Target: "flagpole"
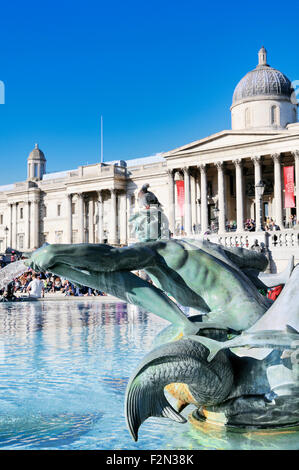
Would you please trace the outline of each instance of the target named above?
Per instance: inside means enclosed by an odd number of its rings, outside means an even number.
[[[101,115],[101,163],[103,163],[103,118]]]

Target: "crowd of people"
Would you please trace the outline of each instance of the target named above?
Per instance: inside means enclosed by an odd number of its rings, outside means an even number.
[[[14,300],[19,297],[26,296],[38,298],[42,298],[47,294],[60,294],[66,296],[102,296],[106,294],[98,290],[83,286],[76,286],[69,281],[47,272],[43,273],[36,273],[30,269],[29,270],[8,284],[5,289],[0,290],[0,294],[3,300]]]

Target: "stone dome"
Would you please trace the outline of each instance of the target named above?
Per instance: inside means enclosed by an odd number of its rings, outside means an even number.
[[[240,81],[237,85],[234,92],[232,106],[233,106],[241,102],[250,101],[258,99],[286,99],[289,101],[294,90],[290,81],[283,73],[271,67],[267,63],[267,53],[264,47],[262,47],[259,52],[259,63],[255,69],[247,73]]]
[[[31,151],[28,157],[28,160],[33,160],[46,161],[46,159],[44,153],[39,149],[38,144],[35,144],[35,148]]]

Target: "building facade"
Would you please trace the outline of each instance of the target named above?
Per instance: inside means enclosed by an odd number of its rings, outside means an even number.
[[[160,155],[139,159],[81,166],[76,169],[55,173],[46,173],[46,157],[36,144],[27,161],[27,177],[26,181],[0,187],[0,252],[5,251],[8,246],[22,251],[31,251],[45,243],[98,243],[107,242],[114,245],[126,245],[136,241],[129,219],[131,215],[139,209],[137,195],[141,187],[146,183],[157,196],[169,221],[169,227],[173,236],[201,236],[212,229],[211,239],[230,245],[249,246],[253,237],[265,244],[273,255],[273,270],[281,268],[292,251],[299,262],[297,230],[290,221],[298,215],[299,195],[299,125],[297,121],[297,101],[290,81],[283,73],[267,65],[267,51],[262,47],[258,54],[258,65],[243,78],[235,88],[231,110],[232,128],[217,133]],[[294,177],[294,207],[285,207],[284,167],[293,167]],[[281,230],[269,234],[262,231],[261,222],[267,217],[272,218]],[[255,219],[256,231],[252,233],[243,231],[245,219]],[[261,198],[257,193],[260,180],[264,185],[264,192]],[[235,232],[228,230],[233,226],[237,226]]]

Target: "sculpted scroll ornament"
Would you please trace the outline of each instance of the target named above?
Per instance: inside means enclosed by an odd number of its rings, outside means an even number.
[[[272,158],[274,162],[275,163],[277,164],[281,162],[281,154],[279,153],[275,153],[271,155]]]
[[[295,160],[295,161],[299,162],[299,150],[296,150],[291,152]]]

